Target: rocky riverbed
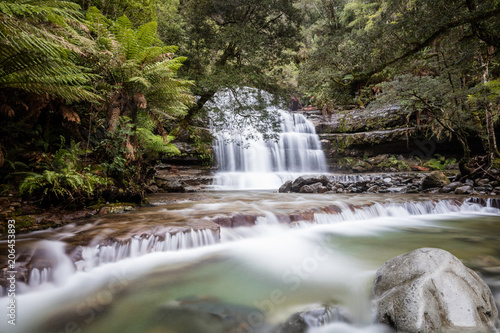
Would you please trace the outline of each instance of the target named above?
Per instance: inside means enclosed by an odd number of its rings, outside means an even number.
[[[457,180],[457,172],[449,172],[445,173],[438,171],[431,172],[386,173],[370,174],[363,174],[347,176],[338,175],[304,176],[299,177],[292,181],[285,182],[279,189],[279,193],[422,193],[439,194],[437,193],[468,195],[474,196],[483,195],[489,195],[494,196],[500,193],[500,183],[495,180],[491,180],[486,178],[473,180],[468,179],[464,180]]]

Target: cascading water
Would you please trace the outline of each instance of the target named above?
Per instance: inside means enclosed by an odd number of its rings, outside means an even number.
[[[386,333],[383,327],[373,325],[370,310],[370,288],[375,270],[391,257],[421,247],[440,247],[451,252],[475,269],[487,274],[488,284],[496,288],[495,295],[499,301],[498,255],[500,248],[499,200],[434,197],[432,201],[418,196],[395,197],[388,195],[316,195],[290,194],[278,195],[268,192],[213,192],[201,194],[185,194],[181,204],[171,203],[176,195],[166,195],[163,206],[145,207],[136,212],[136,219],[143,215],[150,225],[158,219],[176,221],[181,215],[190,220],[205,216],[209,219],[226,214],[255,214],[259,216],[254,227],[220,228],[221,241],[212,238],[217,231],[204,229],[168,236],[134,234],[125,241],[88,245],[82,253],[83,267],[75,267],[62,239],[71,235],[68,231],[57,234],[53,241],[38,241],[41,232],[19,236],[18,250],[20,254],[23,245],[37,246],[30,261],[29,287],[17,282],[18,319],[15,329],[5,321],[0,321],[0,331],[22,333],[76,331],[97,333],[102,332],[121,332],[125,333],[167,331],[179,333],[199,333],[233,331],[265,333],[279,331],[271,329],[298,310],[313,308],[326,304],[333,307],[327,315],[343,312],[349,317],[349,323],[338,322],[340,316],[323,322],[336,321],[321,328],[311,327],[310,332]],[[286,224],[279,220],[278,215],[294,214],[298,211],[315,212],[311,219]],[[9,300],[7,288],[0,291],[0,308],[7,308]],[[339,208],[329,213],[320,209],[331,205]],[[113,220],[105,227],[112,228],[117,221]],[[84,229],[91,225],[83,223],[79,226]],[[71,230],[78,235],[78,225]],[[323,323],[311,320],[312,326]]]
[[[248,124],[242,129],[233,130],[231,126],[235,118],[237,122],[239,117],[234,118],[230,114],[231,110],[224,110],[227,127],[214,131],[214,151],[218,169],[213,183],[217,188],[228,189],[276,189],[287,180],[291,180],[303,174],[326,173],[326,162],[319,138],[312,123],[301,114],[288,112],[274,107],[268,107],[267,112],[277,115],[280,121],[279,133],[275,133],[276,140],[271,139],[265,140],[254,125]],[[217,102],[224,103],[224,99]]]

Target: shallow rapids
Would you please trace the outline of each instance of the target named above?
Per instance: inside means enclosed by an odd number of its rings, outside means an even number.
[[[27,267],[53,266],[49,269],[33,269],[29,272],[31,283],[18,282],[17,315],[16,326],[8,325],[6,320],[0,320],[0,332],[180,332],[276,332],[276,327],[295,312],[324,305],[342,308],[351,323],[332,322],[322,327],[311,328],[309,332],[355,332],[378,333],[386,330],[372,323],[370,289],[374,273],[387,259],[420,247],[438,247],[449,251],[482,275],[494,293],[498,304],[500,300],[500,216],[496,200],[478,201],[437,196],[360,196],[279,194],[266,192],[218,192],[202,194],[160,195],[152,197],[153,206],[107,219],[90,219],[62,229],[46,231],[23,235],[24,245],[38,253]],[[190,246],[176,247],[168,237],[169,222],[178,227],[179,219],[213,221],[217,218],[238,215],[258,216],[252,225],[232,228],[221,227],[216,233],[190,230],[176,231],[176,245],[184,235]],[[102,230],[120,229],[119,240],[113,243],[90,233],[78,257],[67,251],[69,238],[75,249],[76,236],[98,227]],[[0,308],[6,309],[8,300],[3,289]],[[293,219],[283,224],[283,216],[297,216],[304,219]],[[335,211],[322,208],[334,205]],[[147,237],[140,233],[140,228],[146,230]],[[138,237],[125,237],[128,232]]]

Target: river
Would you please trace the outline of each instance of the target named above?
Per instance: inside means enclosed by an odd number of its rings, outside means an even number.
[[[481,274],[500,302],[500,216],[496,199],[475,203],[469,200],[444,197],[379,195],[281,194],[264,191],[239,191],[184,194],[164,194],[151,197],[153,206],[141,208],[131,213],[84,220],[55,232],[45,231],[20,236],[19,248],[23,247],[23,240],[33,249],[33,242],[43,242],[55,266],[47,271],[45,281],[35,274],[31,286],[18,282],[16,327],[10,326],[3,320],[0,327],[7,332],[270,332],[294,312],[323,305],[340,306],[348,315],[351,324],[330,324],[332,330],[379,332],[381,328],[371,324],[370,289],[375,271],[390,258],[420,247],[438,247],[449,251]],[[224,227],[197,242],[193,241],[183,248],[145,246],[143,252],[127,248],[118,259],[88,263],[100,252],[95,249],[111,247],[109,242],[88,246],[93,252],[75,262],[63,245],[66,239],[78,234],[81,239],[90,238],[81,235],[93,229],[118,229],[122,220],[126,223],[133,217],[143,216],[140,225],[158,235],[164,230],[146,228],[147,224],[176,225],[178,215],[190,220],[213,220],[218,216],[258,215],[254,226]],[[296,216],[305,211],[314,213],[312,218],[279,224],[279,216]],[[138,250],[148,238],[135,233]],[[5,294],[0,300],[0,307],[6,309],[8,299]],[[321,210],[321,207],[337,207],[336,212]],[[190,237],[191,230],[185,230],[186,237]]]
[[[157,194],[149,197],[152,205],[122,214],[113,214],[86,219],[58,228],[16,235],[15,274],[11,276],[5,263],[1,274],[3,285],[0,289],[0,332],[39,333],[60,332],[119,333],[220,333],[224,332],[289,333],[280,326],[295,313],[311,310],[304,317],[312,333],[341,332],[386,333],[386,328],[373,324],[370,293],[374,274],[386,261],[400,254],[422,247],[436,247],[449,251],[482,276],[491,289],[498,305],[500,298],[500,202],[497,198],[474,198],[421,194],[309,194],[275,193],[281,183],[304,173],[326,173],[325,159],[313,126],[301,115],[274,110],[283,120],[277,142],[245,141],[241,134],[224,131],[216,134],[215,149],[219,166],[213,192]],[[7,263],[8,242],[5,238],[0,241],[1,260]],[[13,278],[16,297],[9,289]],[[339,175],[348,183],[352,175]]]

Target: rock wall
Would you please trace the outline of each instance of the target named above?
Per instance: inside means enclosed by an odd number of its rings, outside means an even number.
[[[329,114],[323,114],[318,110],[311,110],[303,111],[314,123],[327,158],[327,162],[331,171],[363,172],[374,171],[404,171],[409,170],[409,165],[418,163],[418,159],[423,160],[431,158],[435,154],[450,155],[450,151],[460,155],[456,148],[456,143],[430,138],[426,134],[425,120],[410,116],[405,112],[401,111],[397,106],[390,105],[385,107],[369,109],[351,108],[337,109]],[[363,163],[366,159],[373,158],[381,155],[387,155],[391,158],[406,162],[407,166],[403,168],[398,163],[386,164],[379,166]]]

